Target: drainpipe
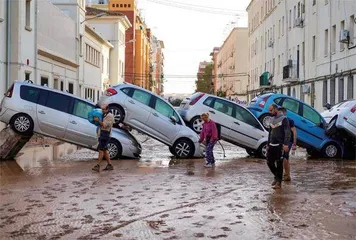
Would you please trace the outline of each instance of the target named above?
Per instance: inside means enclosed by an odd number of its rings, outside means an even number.
[[[35,0],[35,21],[34,25],[35,43],[35,55],[34,53],[35,59],[35,69],[34,67],[35,74],[35,78],[33,82],[35,83],[37,82],[38,74],[37,68],[38,64],[38,2],[39,1]]]
[[[11,41],[11,7],[10,9],[11,0],[7,0],[7,4],[6,25],[6,31],[7,35],[6,42],[6,64],[7,62],[6,71],[6,91],[10,86],[10,81],[11,77],[10,68],[11,47],[10,45]]]

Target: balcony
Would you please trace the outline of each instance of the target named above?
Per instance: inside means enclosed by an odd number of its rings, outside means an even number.
[[[292,63],[294,62],[291,60],[289,60],[288,65],[287,65],[283,67],[283,82],[290,83],[298,82],[299,80],[298,72],[297,69],[297,65]]]

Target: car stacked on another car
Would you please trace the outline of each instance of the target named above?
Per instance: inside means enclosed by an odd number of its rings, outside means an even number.
[[[209,113],[211,119],[220,125],[220,129],[221,138],[226,141],[246,149],[247,153],[251,155],[266,157],[266,145],[268,138],[268,133],[254,115],[246,108],[236,103],[223,98],[208,94],[197,92],[190,97],[183,100],[178,111],[182,117],[195,132],[200,133],[202,129],[202,120],[200,119],[200,115],[205,112]]]
[[[171,104],[159,96],[138,86],[127,83],[123,83],[107,89],[104,95],[99,100],[98,104],[108,104],[111,111],[114,115],[116,124],[122,122],[167,145],[172,154],[180,158],[199,157],[203,157],[203,150],[200,146],[199,142],[199,138],[196,133],[186,126],[184,122]]]
[[[94,104],[68,93],[26,82],[15,81],[7,92],[2,100],[0,108],[0,121],[10,125],[18,134],[31,134],[34,132],[61,140],[94,150],[97,150],[98,142],[97,127],[88,121],[88,113],[95,108]],[[138,158],[141,153],[141,146],[135,138],[129,132],[119,129],[113,129],[111,138],[108,147],[111,159],[122,157]]]
[[[327,124],[323,117],[313,108],[307,104],[297,99],[283,94],[275,93],[266,93],[256,97],[249,103],[248,108],[260,121],[266,129],[269,129],[269,125],[271,117],[268,111],[269,106],[272,104],[276,104],[287,109],[287,117],[294,120],[297,131],[297,144],[302,147],[306,148],[309,154],[314,156],[319,155],[329,158],[342,157],[344,150],[342,142],[336,138],[327,136],[325,129]]]

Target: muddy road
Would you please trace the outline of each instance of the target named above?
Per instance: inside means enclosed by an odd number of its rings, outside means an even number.
[[[0,163],[0,239],[285,239],[356,239],[356,163],[348,161],[327,161],[320,159],[307,159],[302,151],[291,157],[292,165],[292,181],[283,185],[281,190],[272,190],[271,185],[273,178],[264,160],[249,158],[244,150],[225,143],[226,157],[224,158],[220,145],[215,146],[217,162],[215,169],[203,169],[204,159],[181,160],[171,159],[167,148],[149,138],[143,145],[144,152],[141,160],[126,160],[114,161],[115,171],[94,173],[90,170],[95,164],[96,153],[82,150],[63,159],[50,162],[44,160],[35,164],[20,164],[24,170],[14,162],[9,161]]]

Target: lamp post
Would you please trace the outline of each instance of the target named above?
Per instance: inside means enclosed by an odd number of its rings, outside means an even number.
[[[107,15],[107,13],[105,12],[101,13],[100,13],[95,16],[91,18],[86,19],[83,21],[79,23],[81,24],[89,20],[90,20],[102,17]]]

